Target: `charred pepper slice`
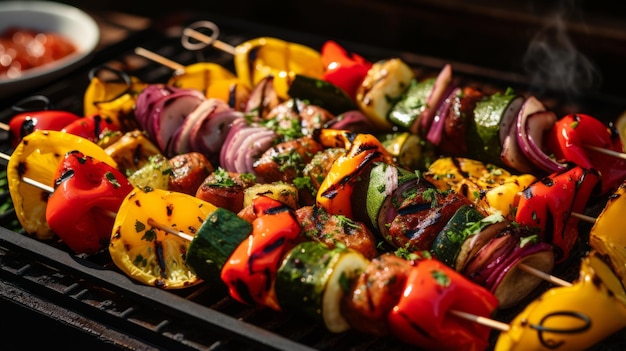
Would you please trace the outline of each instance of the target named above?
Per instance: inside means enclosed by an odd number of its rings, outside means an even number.
[[[328,40],[322,45],[321,52],[321,57],[324,67],[323,79],[331,83],[340,88],[354,101],[356,100],[356,91],[367,74],[373,63],[364,58],[356,53],[350,52],[343,47],[338,43],[332,40]]]
[[[93,254],[107,247],[110,239],[114,221],[114,216],[126,196],[133,188],[124,175],[115,168],[103,162],[86,155],[79,151],[72,151],[67,153],[55,173],[55,190],[48,200],[48,204],[46,208],[46,218],[49,226],[61,239],[66,245],[76,253]]]
[[[606,256],[607,262],[610,262],[612,268],[626,287],[626,232],[623,225],[624,215],[626,212],[626,180],[620,186],[609,198],[605,206],[597,218],[590,232],[590,246],[601,254]]]
[[[557,162],[570,162],[587,169],[595,169],[600,175],[601,193],[605,194],[615,190],[626,176],[626,160],[609,155],[602,152],[592,150],[588,147],[597,147],[617,152],[623,152],[623,147],[619,135],[601,121],[589,115],[581,114],[570,114],[557,121],[547,137],[548,149],[553,152]]]
[[[427,171],[423,173],[424,177],[442,191],[452,190],[468,198],[474,203],[492,213],[499,211],[504,217],[513,218],[518,194],[537,180],[533,174],[512,174],[505,169],[495,165],[471,159],[459,157],[443,157],[438,159],[429,166]]]
[[[20,113],[11,118],[9,123],[11,142],[11,147],[16,147],[22,139],[22,138],[36,130],[52,130],[59,131],[69,124],[80,119],[80,116],[67,111],[55,110],[44,110],[40,111],[32,111]]]
[[[243,111],[245,104],[249,97],[251,92],[249,87],[245,86],[236,75],[223,66],[212,62],[201,62],[185,67],[184,71],[175,73],[168,81],[168,85],[185,89],[194,89],[200,91],[208,98],[216,98],[227,103],[231,107],[236,110]]]
[[[122,202],[114,223],[109,249],[112,260],[119,269],[131,278],[144,284],[165,289],[177,289],[189,287],[200,283],[201,279],[186,265],[184,258],[190,244],[189,240],[170,233],[169,229],[180,231],[193,237],[207,217],[217,209],[211,204],[187,194],[157,189],[143,190],[135,187]]]
[[[415,260],[415,265],[408,274],[406,282],[400,299],[387,317],[390,332],[398,338],[410,344],[428,349],[439,350],[483,350],[487,348],[491,331],[489,327],[457,317],[449,311],[453,310],[470,313],[479,316],[490,317],[499,304],[494,295],[482,287],[472,282],[437,259],[425,259]]]
[[[239,45],[235,49],[234,61],[237,77],[250,89],[269,75],[274,76],[273,83],[279,97],[285,100],[289,99],[288,89],[296,73],[315,78],[323,78],[323,67],[320,53],[312,48],[299,44],[285,41],[280,39],[269,37],[259,37],[245,42]]]
[[[149,84],[145,83],[135,76],[131,76],[124,72],[108,66],[100,66],[94,68],[89,72],[90,82],[86,90],[83,98],[84,116],[89,116],[98,115],[105,119],[109,119],[121,130],[126,131],[135,129],[137,125],[134,117],[135,103],[138,96]]]
[[[351,198],[355,185],[362,173],[377,162],[383,162],[392,163],[392,157],[387,151],[377,138],[369,134],[359,134],[348,136],[349,142],[340,137],[346,134],[338,130],[336,137],[337,145],[344,143],[347,149],[346,154],[338,157],[333,163],[328,173],[324,179],[318,191],[316,200],[317,204],[325,209],[329,214],[339,214],[344,215],[349,218],[353,218]],[[327,135],[323,138],[328,140],[322,144],[330,143],[332,138]],[[331,132],[327,134],[335,134]]]
[[[290,207],[274,199],[264,196],[259,196],[254,199],[252,206],[256,217],[252,223],[252,234],[240,243],[223,267],[221,273],[222,280],[229,288],[231,297],[245,304],[269,307],[275,310],[280,310],[280,306],[276,297],[275,286],[276,273],[285,253],[295,245],[301,230],[300,225],[294,212]]]
[[[626,295],[623,287],[615,275],[598,254],[593,252],[582,260],[579,277],[572,286],[551,288],[528,305],[510,324],[510,329],[499,336],[495,345],[495,351],[542,350],[580,350],[589,349],[602,340],[626,326]]]
[[[120,131],[120,125],[110,118],[99,114],[92,115],[83,117],[65,126],[62,130],[64,132],[76,135],[88,139],[94,143],[98,143],[109,133]]]
[[[567,259],[578,238],[578,218],[571,216],[572,212],[579,213],[583,212],[599,180],[597,173],[590,171],[579,166],[575,166],[567,170],[551,174],[534,183],[524,190],[518,204],[515,220],[519,224],[539,229],[539,233],[543,240],[554,246],[556,263],[562,263]]]
[[[40,239],[52,239],[55,235],[50,229],[46,220],[46,209],[49,192],[24,182],[22,178],[28,178],[48,186],[52,187],[55,179],[55,171],[68,151],[79,150],[84,154],[106,163],[113,167],[117,166],[116,162],[104,152],[102,148],[87,139],[67,133],[56,131],[37,130],[22,139],[12,154],[7,167],[7,175],[9,183],[9,189],[18,220],[26,232]]]

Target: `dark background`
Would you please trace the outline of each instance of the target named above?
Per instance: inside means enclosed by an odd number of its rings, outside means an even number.
[[[405,0],[379,1],[369,0],[265,1],[243,0],[213,1],[143,1],[111,0],[103,1],[67,0],[78,7],[100,10],[116,10],[158,19],[182,11],[226,15],[259,23],[283,27],[338,40],[348,40],[384,48],[399,50],[523,74],[538,84],[548,84],[572,93],[601,92],[626,98],[626,86],[622,83],[626,75],[626,13],[622,2],[605,0],[585,1],[528,0],[524,1],[503,0],[497,1],[477,0],[473,1],[451,0]]]

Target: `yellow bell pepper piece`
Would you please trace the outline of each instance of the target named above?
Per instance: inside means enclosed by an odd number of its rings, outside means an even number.
[[[116,141],[103,150],[116,161],[118,165],[118,169],[127,176],[129,176],[149,162],[150,156],[163,155],[159,149],[147,136],[143,131],[137,129],[125,133]]]
[[[349,149],[358,134],[348,130],[332,129],[322,129],[316,139],[326,148],[340,148]]]
[[[78,150],[85,154],[117,168],[116,163],[101,147],[87,139],[64,132],[43,130],[37,130],[23,138],[12,154],[7,166],[7,174],[9,190],[18,220],[27,233],[43,240],[53,239],[54,234],[49,227],[46,220],[46,209],[49,192],[38,187],[24,182],[24,177],[50,187],[54,185],[54,173],[68,151]]]
[[[626,286],[626,231],[623,225],[623,217],[626,213],[626,182],[623,182],[608,200],[604,208],[596,220],[590,232],[590,246],[600,253],[607,256],[611,263],[612,267],[621,279],[623,284]]]
[[[579,279],[571,286],[552,288],[533,301],[511,322],[509,330],[500,334],[495,346],[495,351],[539,350],[586,350],[612,334],[626,327],[626,292],[616,276],[597,254],[592,253],[582,260]]]
[[[187,194],[157,189],[146,191],[136,188],[124,200],[117,214],[113,229],[109,250],[112,260],[119,269],[133,279],[144,284],[165,289],[178,289],[193,286],[201,281],[186,264],[184,260],[190,241],[167,232],[164,228],[182,232],[193,237],[206,218],[218,208],[214,205]],[[152,223],[150,219],[154,220],[156,224]]]
[[[455,157],[444,157],[433,162],[423,176],[441,190],[452,190],[467,197],[473,202],[492,213],[498,211],[505,217],[511,219],[512,211],[516,207],[520,192],[536,181],[536,177],[530,174],[513,175],[505,169],[496,166],[471,159]]]
[[[83,100],[83,108],[85,116],[99,115],[106,118],[109,118],[124,131],[135,129],[136,125],[134,118],[134,111],[136,99],[140,92],[144,90],[148,84],[143,82],[138,78],[133,76],[129,77],[129,82],[114,80],[116,81],[107,81],[96,76],[91,79],[85,92]]]
[[[241,111],[245,108],[245,104],[250,94],[250,88],[243,83],[236,75],[224,67],[218,64],[210,62],[202,62],[185,67],[184,72],[176,73],[169,79],[168,84],[176,87],[188,89],[194,89],[200,91],[208,98],[217,98],[227,103],[235,109]]]
[[[251,89],[259,82],[270,74],[274,76],[274,87],[279,97],[285,100],[289,99],[288,91],[291,81],[299,74],[319,79],[323,78],[323,65],[320,53],[316,50],[306,46],[270,37],[260,37],[242,43],[235,48],[234,63],[237,76]]]

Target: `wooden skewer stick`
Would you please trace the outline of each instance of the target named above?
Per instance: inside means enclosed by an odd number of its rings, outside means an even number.
[[[28,184],[36,187],[40,189],[50,193],[54,192],[54,188],[50,186],[44,184],[35,180],[25,177],[23,177],[22,180],[23,181]]]
[[[236,48],[233,46],[216,38],[219,34],[219,30],[217,26],[211,22],[207,21],[201,21],[193,24],[187,27],[183,31],[183,39],[188,41],[186,42],[190,44],[188,38],[192,38],[206,44],[202,46],[210,45],[222,51],[232,55],[236,55]],[[214,35],[210,36],[200,32],[194,29],[194,27],[200,28],[201,27],[208,28],[213,30]],[[185,45],[185,40],[183,43],[186,47],[191,46],[189,45]]]
[[[175,71],[183,72],[185,70],[185,66],[156,53],[153,52],[141,47],[137,47],[135,50],[135,54],[151,60],[158,63],[162,64],[162,65],[170,68]]]
[[[570,215],[586,222],[593,224],[596,222],[596,218],[584,214],[573,212],[569,214]]]
[[[533,275],[541,278],[555,285],[565,287],[569,287],[573,284],[569,282],[562,279],[546,273],[533,267],[527,265],[522,263],[517,266],[524,271]]]
[[[487,326],[500,331],[508,331],[510,328],[509,324],[504,323],[499,321],[484,317],[457,310],[451,310],[448,312],[458,317],[463,318],[467,320],[475,322],[482,325]]]
[[[626,153],[619,152],[612,150],[592,145],[586,144],[583,146],[588,149],[603,153],[607,155],[619,158],[624,159],[626,160]]]
[[[188,234],[181,231],[175,230],[175,229],[168,226],[166,226],[158,222],[151,218],[149,218],[147,222],[148,224],[161,230],[166,232],[167,233],[172,234],[188,241],[192,241],[194,237]]]

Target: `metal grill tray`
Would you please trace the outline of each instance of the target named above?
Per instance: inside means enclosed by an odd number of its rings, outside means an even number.
[[[111,262],[107,252],[87,257],[74,255],[60,242],[42,242],[16,231],[6,229],[16,216],[9,211],[0,216],[0,299],[49,319],[59,320],[63,327],[93,337],[93,343],[110,349],[235,350],[352,350],[357,349],[380,350],[405,350],[408,346],[390,338],[380,338],[352,331],[337,335],[327,332],[323,326],[296,315],[246,307],[232,300],[226,292],[204,285],[179,291],[168,291],[135,283],[119,271]],[[88,84],[88,69],[104,64],[122,69],[148,83],[166,82],[173,70],[155,63],[138,60],[133,51],[139,45],[186,66],[204,60],[216,62],[232,69],[232,57],[215,49],[191,52],[181,48],[180,37],[184,26],[196,20],[211,20],[219,25],[222,33],[220,39],[234,45],[258,36],[272,36],[318,48],[328,39],[275,27],[262,26],[231,18],[191,15],[175,15],[150,29],[134,33],[123,41],[99,51],[88,67],[84,67],[51,84],[29,93],[45,95],[59,108],[81,114],[83,94]],[[608,95],[596,96],[589,94],[572,101],[557,91],[544,91],[539,97],[551,109],[558,113],[577,112],[582,108],[595,113],[600,119],[610,120],[626,109],[626,101]],[[483,90],[500,90],[511,87],[519,91],[528,91],[532,88],[522,75],[452,62],[455,74],[467,83]],[[373,60],[399,56],[421,73],[437,72],[448,60],[388,50],[361,44],[341,42],[347,47]],[[597,350],[626,349],[626,331],[621,331],[598,346]],[[557,273],[570,280],[577,277],[577,261],[580,256],[574,256],[571,266]],[[11,117],[10,102],[2,102],[0,106],[0,120],[6,121]],[[521,308],[498,312],[497,320],[509,321]],[[597,215],[602,207],[598,206],[588,208],[588,215]],[[1,146],[4,152],[11,152],[5,140]],[[535,295],[548,287],[546,283]]]

